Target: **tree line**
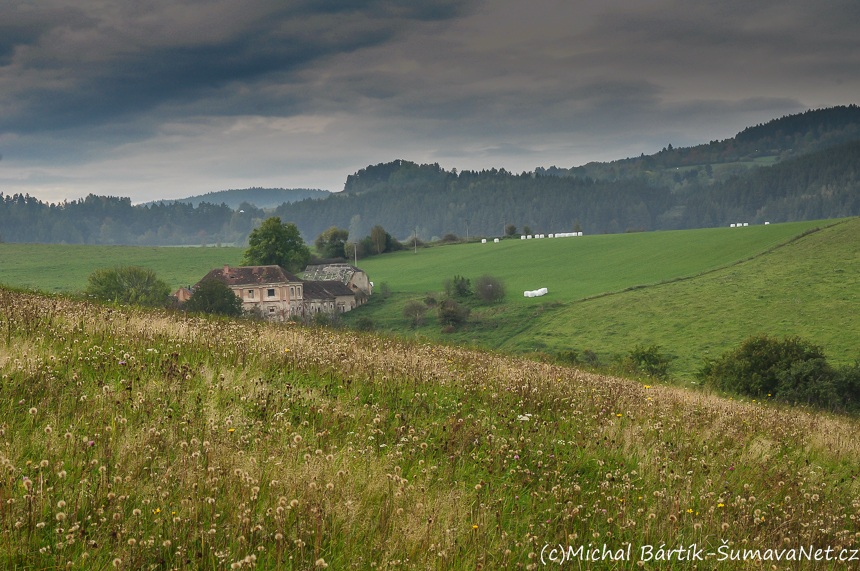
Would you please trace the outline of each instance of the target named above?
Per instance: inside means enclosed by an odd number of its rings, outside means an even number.
[[[265,211],[245,201],[235,211],[226,204],[201,203],[197,206],[183,203],[132,205],[129,198],[90,195],[81,200],[50,204],[28,195],[0,195],[0,239],[11,242],[150,245],[216,245],[220,243],[246,244],[249,233],[272,214],[295,224],[307,241],[333,228],[349,232],[343,256],[368,254],[397,249],[401,239],[437,240],[449,233],[465,237],[504,235],[510,225],[543,234],[580,230],[589,234],[649,230],[668,230],[723,226],[735,222],[782,222],[860,215],[859,169],[860,144],[857,140],[777,162],[774,166],[750,168],[736,164],[711,165],[712,160],[752,156],[730,153],[804,151],[859,136],[860,108],[850,106],[803,113],[749,128],[733,139],[711,143],[707,148],[721,152],[706,156],[703,150],[667,148],[652,156],[572,169],[549,168],[517,174],[502,169],[447,171],[437,164],[423,165],[401,160],[369,166],[348,177],[344,191],[321,199],[305,199]],[[356,236],[367,236],[354,246]],[[707,161],[692,167],[690,161]]]

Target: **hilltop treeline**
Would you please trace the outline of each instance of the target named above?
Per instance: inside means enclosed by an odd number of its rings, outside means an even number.
[[[132,205],[129,198],[90,195],[82,199],[54,204],[43,202],[33,196],[17,194],[5,196],[0,192],[0,237],[3,241],[16,242],[122,245],[182,245],[215,244],[219,242],[242,242],[265,215],[263,211],[247,203],[240,205],[243,212],[235,211],[225,204],[217,205],[204,202],[196,206],[180,202],[169,204]]]
[[[727,225],[733,222],[782,222],[860,215],[858,168],[860,164],[860,108],[851,105],[786,117],[742,131],[734,138],[684,149],[668,147],[652,156],[564,169],[554,167],[516,174],[504,170],[447,171],[437,164],[421,165],[403,159],[369,166],[348,177],[342,193],[280,205],[273,214],[297,224],[307,243],[332,226],[350,230],[350,239],[366,235],[379,224],[393,236],[404,239],[416,232],[423,241],[447,234],[501,236],[507,223],[521,231],[525,225],[534,233],[570,232],[576,224],[587,233],[685,229]],[[12,242],[160,245],[239,243],[270,213],[243,201],[235,212],[229,205],[203,202],[196,206],[179,202],[132,206],[128,198],[90,196],[78,201],[49,204],[27,195],[0,196],[0,238]],[[773,166],[750,168],[754,160],[777,161]]]
[[[569,232],[577,222],[586,233],[617,233],[632,230],[667,230],[722,226],[735,222],[763,223],[807,220],[860,215],[860,142],[855,142],[752,171],[744,176],[735,176],[723,182],[703,184],[694,177],[679,190],[650,184],[644,179],[610,181],[587,178],[541,176],[535,173],[514,174],[503,170],[448,172],[435,165],[418,165],[400,160],[390,176],[410,182],[384,184],[365,175],[370,191],[333,195],[322,201],[306,201],[280,206],[276,213],[284,219],[294,221],[306,235],[314,236],[332,226],[354,229],[364,236],[371,225],[380,224],[397,237],[409,237],[417,227],[420,238],[429,239],[448,233],[495,236],[503,234],[504,224],[527,225],[535,233]],[[379,166],[369,174],[384,170]]]
[[[217,191],[181,199],[161,200],[152,201],[146,204],[162,203],[160,204],[170,204],[176,202],[182,202],[196,206],[204,202],[212,204],[225,204],[236,211],[242,209],[242,204],[246,203],[254,205],[260,208],[271,208],[287,202],[293,202],[310,198],[323,198],[329,195],[329,191],[310,189],[293,189],[252,187],[245,189],[236,189]]]
[[[421,239],[433,239],[448,233],[495,236],[503,234],[505,225],[528,226],[533,233],[569,232],[577,222],[586,233],[617,233],[632,230],[665,230],[723,226],[735,222],[784,222],[860,215],[860,142],[855,142],[770,166],[708,185],[693,179],[680,190],[651,185],[644,179],[615,181],[511,173],[503,170],[449,172],[436,165],[419,165],[401,160],[388,176],[398,182],[385,183],[367,176],[369,191],[336,194],[321,200],[310,199],[277,207],[275,214],[298,225],[307,243],[332,226],[349,229],[353,235],[366,236],[372,227],[380,224],[393,236],[407,238],[417,229]],[[226,206],[203,203],[196,207],[182,203],[133,206],[127,198],[89,196],[82,200],[49,205],[29,196],[0,196],[0,226],[3,240],[14,242],[159,245],[241,242],[269,214],[246,203],[239,213]]]
[[[689,147],[673,147],[670,143],[658,153],[608,162],[594,162],[568,169],[555,167],[535,169],[538,174],[611,180],[642,179],[652,184],[672,186],[682,182],[678,177],[679,173],[670,171],[692,167],[703,167],[695,172],[701,180],[708,182],[724,180],[747,169],[757,159],[770,158],[782,161],[860,139],[860,106],[850,105],[808,111],[800,114],[790,115],[745,129],[732,138]]]

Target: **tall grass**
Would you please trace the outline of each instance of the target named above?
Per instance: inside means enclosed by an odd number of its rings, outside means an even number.
[[[606,564],[600,568],[635,568],[640,546],[704,546],[713,553],[722,545],[760,549],[854,546],[858,538],[857,421],[760,402],[725,400],[704,393],[611,378],[485,352],[320,329],[184,317],[0,290],[0,401],[3,477],[0,489],[0,563],[8,569],[314,569],[537,569],[544,544],[632,546],[634,561]],[[739,563],[711,558],[699,568],[736,569]],[[693,562],[647,562],[649,568],[692,568]],[[788,568],[827,569],[833,564],[811,561]]]

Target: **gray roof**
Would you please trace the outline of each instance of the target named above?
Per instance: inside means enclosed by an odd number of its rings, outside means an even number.
[[[354,292],[350,288],[338,281],[306,281],[304,283],[303,296],[305,300],[318,299],[333,299],[340,296],[354,296]]]
[[[350,264],[341,263],[339,264],[315,265],[307,267],[302,275],[305,280],[324,281],[337,281],[343,284],[347,284],[356,272],[362,272],[364,271]]]

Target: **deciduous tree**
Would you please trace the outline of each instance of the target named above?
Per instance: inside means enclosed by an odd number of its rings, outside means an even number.
[[[249,246],[242,261],[243,265],[253,266],[260,265],[278,265],[292,272],[299,272],[306,266],[311,257],[310,251],[305,244],[296,225],[292,223],[282,223],[280,217],[270,217],[264,221],[260,227],[253,230],[248,239]]]
[[[323,257],[332,258],[345,257],[345,245],[349,236],[348,230],[343,229],[333,226],[319,235],[315,242],[316,249]]]

